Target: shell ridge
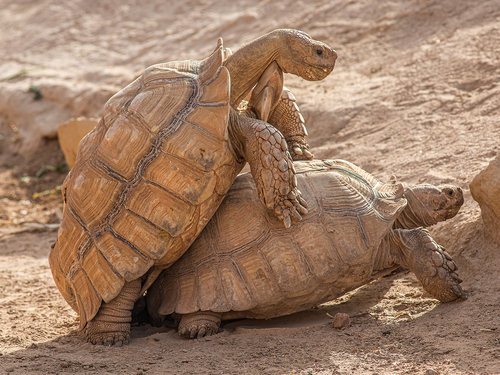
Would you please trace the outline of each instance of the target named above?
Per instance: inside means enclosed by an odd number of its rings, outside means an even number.
[[[157,229],[162,231],[165,229],[160,227],[159,226],[148,219],[129,208],[126,208],[124,209],[137,217],[142,220],[151,225]]]
[[[122,242],[128,246],[129,248],[140,256],[141,256],[143,260],[147,261],[151,261],[153,259],[151,259],[144,254],[134,245],[131,242],[124,238],[119,234],[111,227],[108,230],[114,237]],[[148,271],[147,269],[143,274]]]
[[[197,125],[196,124],[189,121],[184,120],[183,122],[188,125],[192,126],[203,132],[206,136],[213,138],[220,141],[222,139],[220,139],[215,135],[209,132],[205,129]]]
[[[206,170],[202,168],[198,167],[198,165],[196,164],[186,163],[184,159],[184,158],[181,157],[177,155],[167,152],[163,150],[160,150],[161,153],[175,159],[181,163],[184,164],[188,164],[190,168],[194,169],[200,172],[207,173],[213,171],[213,169]]]
[[[247,281],[241,271],[241,270],[236,262],[231,258],[230,263],[236,271],[237,275],[238,275],[242,282],[242,284],[246,291],[248,296],[251,301],[251,302],[255,307],[256,303],[255,300],[247,285]],[[231,305],[231,309],[233,309],[232,303]]]
[[[217,225],[210,225],[210,221],[206,227],[208,230],[209,243],[213,254],[215,258],[214,267],[215,267],[217,284],[217,291],[218,299],[223,300],[221,303],[226,309],[226,310],[230,310],[230,304],[225,292],[222,282],[223,278],[222,277],[221,267],[222,259],[216,245],[217,231],[216,229]],[[213,220],[217,220],[216,216]],[[225,309],[221,308],[222,312]]]
[[[363,237],[364,242],[368,250],[369,249],[371,248],[369,239],[368,238],[365,232],[365,229],[361,220],[360,219],[359,215],[356,215],[357,222]]]
[[[151,185],[152,185],[170,194],[176,198],[190,205],[192,205],[187,199],[165,187],[151,180],[144,178],[144,181]]]
[[[133,123],[137,124],[140,126],[151,135],[151,136],[156,137],[156,134],[153,132],[151,130],[141,119],[132,113],[127,110],[124,110],[123,113],[124,116]]]
[[[258,253],[261,257],[270,271],[271,275],[274,280],[274,285],[277,287],[282,298],[285,298],[285,294],[282,287],[278,281],[279,280],[274,269],[272,267],[268,259],[264,253],[262,252],[260,247],[257,247],[257,251]]]
[[[221,72],[221,71],[226,70],[228,73],[229,75],[229,72],[225,66],[221,65],[218,69],[215,75],[214,74],[210,80],[206,82],[201,84],[201,87],[206,87],[213,83],[213,82],[217,80]]]

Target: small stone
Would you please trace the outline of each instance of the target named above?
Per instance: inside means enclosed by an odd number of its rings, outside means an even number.
[[[348,314],[342,313],[336,313],[334,317],[332,326],[337,329],[343,329],[349,327],[351,323]]]
[[[62,362],[61,364],[60,362],[60,367],[63,368],[68,368],[69,366],[70,365],[66,362]]]
[[[438,375],[438,372],[435,370],[431,368],[427,369],[425,374],[428,375]]]

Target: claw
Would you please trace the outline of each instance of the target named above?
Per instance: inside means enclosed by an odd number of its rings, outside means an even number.
[[[290,228],[291,224],[291,220],[290,216],[286,216],[283,220],[285,227],[286,229]]]
[[[190,338],[193,339],[195,338],[197,333],[197,329],[193,327],[190,332]]]
[[[292,209],[291,212],[293,216],[294,220],[299,221],[303,220],[302,219],[302,217],[297,210],[298,209]]]
[[[197,337],[198,339],[204,337],[206,333],[206,332],[205,328],[201,328],[198,332]]]
[[[303,152],[304,156],[305,156],[309,159],[313,159],[314,157],[314,155],[306,149],[304,149]]]
[[[453,285],[453,290],[457,296],[463,299],[467,299],[467,296],[458,285],[454,286]]]
[[[301,148],[297,146],[294,146],[292,149],[294,153],[298,155],[302,155],[303,153]]]

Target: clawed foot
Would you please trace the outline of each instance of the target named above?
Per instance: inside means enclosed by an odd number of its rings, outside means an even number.
[[[301,220],[303,215],[307,214],[307,205],[300,192],[297,188],[297,181],[293,164],[286,141],[282,134],[273,127],[261,122],[256,128],[256,133],[260,151],[260,157],[249,160],[253,176],[254,176],[260,197],[266,207],[272,210],[278,218],[284,222],[286,228],[291,227],[291,219]]]
[[[462,281],[455,271],[457,270],[457,267],[449,254],[428,235],[422,239],[423,240],[430,259],[424,272],[416,275],[420,280],[425,290],[442,302],[450,302],[459,299],[466,299],[467,297],[465,293],[459,285]]]
[[[85,334],[87,341],[93,344],[100,344],[118,347],[128,343],[130,339],[130,323],[113,323],[91,320],[93,321],[88,322],[85,330]]]
[[[311,160],[315,157],[314,156],[309,150],[309,146],[303,137],[302,139],[298,140],[287,140],[288,146],[288,148],[293,160]]]
[[[200,312],[192,314],[183,315],[179,324],[178,328],[178,332],[181,336],[192,339],[197,338],[201,338],[207,336],[213,335],[217,333],[219,329],[221,320],[220,314],[209,312]]]

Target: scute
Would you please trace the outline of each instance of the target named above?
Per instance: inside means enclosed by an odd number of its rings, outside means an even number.
[[[150,152],[153,145],[153,137],[141,123],[130,116],[120,114],[108,129],[97,150],[99,161],[122,177],[127,180],[132,180],[138,171],[142,159]]]
[[[74,183],[67,189],[68,202],[68,206],[85,225],[88,231],[91,233],[100,226],[106,219],[108,215],[115,207],[124,187],[123,183],[113,178],[103,170],[94,166],[89,163],[86,169],[74,169],[74,174],[70,175]]]

